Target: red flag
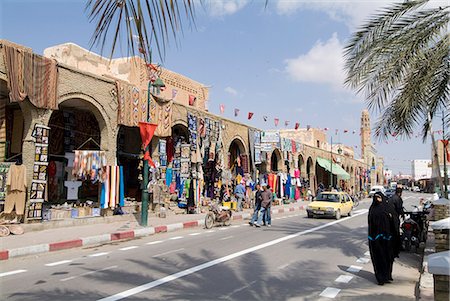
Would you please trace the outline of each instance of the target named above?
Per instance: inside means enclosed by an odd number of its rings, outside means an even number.
[[[237,117],[239,113],[240,110],[239,109],[235,109],[234,112],[234,116]]]
[[[300,124],[298,123],[296,123],[295,126],[295,130],[297,130],[299,128]]]
[[[274,120],[275,126],[278,126],[279,120],[280,119],[276,118]]]
[[[220,111],[222,115],[224,113],[225,107],[223,104],[220,104]]]
[[[347,133],[349,131],[346,129],[344,129],[344,133]]]
[[[249,121],[252,117],[254,113],[250,112],[248,114],[248,119]]]
[[[189,105],[192,106],[194,105],[196,98],[194,95],[189,95]]]
[[[291,138],[292,153],[296,153],[297,151],[296,144],[294,140],[292,139]]]
[[[157,124],[148,123],[144,122],[139,122],[140,133],[142,141],[142,147],[144,150],[144,160],[147,160],[149,164],[153,167],[155,167],[155,165],[150,156],[149,151],[147,148],[150,143],[155,131],[157,127]]]
[[[330,129],[326,127],[325,129],[324,127],[324,131],[328,131]]]

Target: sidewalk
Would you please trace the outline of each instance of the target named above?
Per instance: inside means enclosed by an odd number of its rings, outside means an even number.
[[[11,258],[55,251],[91,245],[106,243],[117,240],[130,239],[157,234],[158,233],[175,231],[187,228],[200,227],[204,227],[204,220],[206,213],[198,214],[183,214],[179,215],[171,214],[165,218],[153,217],[149,217],[149,223],[148,227],[141,227],[133,214],[104,218],[102,223],[91,223],[88,219],[80,223],[87,223],[85,224],[69,226],[68,222],[57,228],[45,229],[49,227],[45,223],[33,225],[24,225],[25,232],[23,235],[0,237],[0,260],[6,260]],[[290,204],[277,206],[273,206],[272,210],[272,214],[278,214],[291,211],[305,210],[308,201],[301,201]],[[239,220],[250,219],[253,209],[246,209],[242,212],[234,213],[232,217],[233,220]]]

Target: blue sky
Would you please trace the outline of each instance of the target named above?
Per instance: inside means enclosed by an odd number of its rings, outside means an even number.
[[[343,88],[342,49],[351,34],[369,15],[390,2],[374,1],[320,1],[270,0],[266,8],[263,1],[235,1],[204,0],[204,6],[196,7],[196,30],[186,27],[176,42],[171,40],[162,66],[185,75],[210,87],[209,111],[219,114],[220,103],[225,105],[225,117],[249,124],[264,129],[274,128],[274,118],[280,118],[279,128],[286,128],[284,124],[286,120],[290,122],[288,128],[293,128],[297,121],[303,127],[329,128],[334,140],[351,146],[358,145],[357,154],[361,148],[359,132],[361,111],[366,107],[363,97]],[[89,49],[89,41],[94,29],[94,24],[89,22],[84,8],[86,1],[72,0],[2,0],[0,6],[1,20],[0,29],[1,37],[32,48],[37,53],[42,54],[45,48],[67,42],[72,42]],[[386,143],[375,141],[378,153],[385,158],[385,165],[396,173],[411,174],[410,159],[430,159],[430,143],[423,144],[421,139],[413,137],[410,141],[397,141],[393,138]],[[371,112],[372,124],[377,119],[376,112]],[[252,120],[247,120],[247,112],[254,112]],[[240,109],[239,117],[234,117],[234,108]],[[268,122],[263,122],[263,116],[268,116]],[[339,134],[335,136],[335,129],[339,129]],[[94,46],[93,52],[100,52]],[[433,1],[442,5],[443,1]],[[121,56],[120,50],[115,56]],[[350,132],[344,134],[345,128]]]

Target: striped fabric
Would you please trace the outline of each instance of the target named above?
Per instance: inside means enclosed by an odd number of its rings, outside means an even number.
[[[118,205],[123,206],[124,204],[124,187],[123,166],[106,166],[106,178],[102,185],[101,195],[100,200],[101,208],[114,208]]]
[[[116,81],[117,94],[118,100],[118,123],[127,126],[138,126],[139,122],[147,122],[147,91],[136,87],[127,83],[120,81]]]
[[[6,99],[0,99],[0,162],[2,162],[5,160],[6,142]]]
[[[28,51],[4,44],[2,47],[7,70],[8,86],[10,93],[10,101],[15,102],[23,101],[27,96],[32,104],[39,108],[53,109],[57,109],[57,68],[56,61],[33,53]]]

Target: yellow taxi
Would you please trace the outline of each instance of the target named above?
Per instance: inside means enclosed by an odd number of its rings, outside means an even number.
[[[339,219],[344,215],[351,216],[353,208],[353,202],[351,197],[347,193],[343,192],[327,192],[320,192],[313,201],[308,205],[306,210],[308,218],[320,216],[333,217]]]

